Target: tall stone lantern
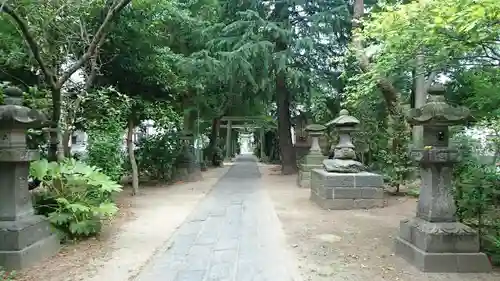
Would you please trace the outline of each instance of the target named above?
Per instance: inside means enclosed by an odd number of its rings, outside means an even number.
[[[319,144],[319,138],[323,135],[326,128],[325,126],[318,124],[311,124],[306,126],[305,130],[312,140],[311,148],[310,148],[308,153],[303,158],[299,166],[299,171],[297,179],[297,185],[300,187],[304,187],[309,188],[310,184],[311,170],[317,168],[322,168],[322,162],[326,157],[322,153],[321,148]]]
[[[458,151],[449,147],[449,126],[462,124],[467,121],[470,116],[469,109],[462,107],[454,107],[447,103],[444,97],[444,86],[438,85],[430,89],[427,104],[419,108],[409,110],[407,118],[410,124],[423,126],[423,148],[411,150],[411,158],[420,165],[421,185],[416,217],[401,221],[399,235],[396,239],[395,252],[422,271],[429,272],[484,272],[492,270],[487,255],[479,252],[479,238],[477,232],[471,228],[457,221],[455,214],[456,212],[454,199],[451,193],[452,183],[452,167],[459,159]]]
[[[59,248],[59,242],[56,235],[52,233],[50,224],[44,216],[35,215],[28,186],[29,166],[30,161],[38,159],[38,152],[26,149],[26,129],[40,127],[45,118],[43,114],[35,110],[22,106],[22,91],[14,87],[5,88],[5,105],[0,105],[0,266],[10,269],[21,269],[29,266],[56,253]]]
[[[334,148],[334,158],[323,160],[323,169],[313,169],[311,173],[311,188],[310,199],[324,209],[366,209],[371,208],[384,207],[385,203],[382,176],[374,173],[367,172],[365,166],[356,159],[355,147],[352,141],[351,134],[357,130],[359,120],[349,114],[348,110],[342,109],[338,117],[327,124],[334,126],[339,135],[339,142]]]

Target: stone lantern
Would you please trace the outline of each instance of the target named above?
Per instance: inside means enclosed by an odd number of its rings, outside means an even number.
[[[457,221],[455,214],[456,212],[454,199],[451,193],[452,183],[452,167],[459,159],[458,151],[449,147],[449,126],[463,124],[470,118],[469,109],[462,107],[454,107],[448,104],[444,97],[444,87],[440,85],[432,87],[429,91],[430,95],[426,104],[422,107],[410,110],[407,117],[409,124],[423,126],[423,148],[411,150],[411,158],[420,165],[421,185],[416,217],[401,221],[399,237],[396,238],[395,249],[396,254],[402,257],[422,271],[429,272],[484,272],[492,270],[487,255],[479,252],[479,237],[475,230]]]
[[[343,171],[350,172],[357,172],[365,170],[364,165],[356,160],[355,146],[352,142],[351,134],[358,130],[357,126],[358,126],[360,122],[357,118],[350,116],[347,110],[344,109],[340,111],[339,116],[327,124],[326,126],[333,125],[339,134],[339,142],[333,149],[334,155],[332,160],[326,161],[324,162],[326,171],[339,172]]]
[[[311,146],[310,141],[310,137],[307,133],[306,127],[307,127],[309,120],[307,113],[303,112],[294,118],[295,127],[294,125],[295,137],[294,148],[296,156],[298,162],[302,161],[304,156],[308,154]]]
[[[326,125],[333,125],[339,134],[339,142],[334,148],[334,158],[323,160],[323,169],[313,169],[311,173],[311,194],[310,199],[315,202],[321,207],[325,209],[361,209],[381,207],[385,206],[382,175],[366,172],[366,167],[356,159],[355,148],[350,134],[356,131],[359,121],[354,117],[349,115],[349,111],[342,109],[338,117]]]
[[[312,144],[308,154],[303,157],[302,162],[299,166],[299,171],[297,181],[298,187],[310,187],[310,182],[311,170],[317,168],[322,168],[322,162],[326,157],[322,153],[321,148],[319,144],[319,138],[323,135],[326,128],[325,126],[318,124],[312,124],[307,126],[306,126],[305,130],[312,139]]]
[[[193,143],[194,141],[194,134],[190,131],[183,131],[181,137],[180,136],[182,147],[177,156],[176,161],[176,169],[174,177],[175,180],[188,182],[201,180],[202,176],[200,167],[197,162],[196,157],[193,151],[194,149]]]
[[[29,166],[30,161],[38,159],[38,152],[26,148],[26,129],[40,127],[45,118],[43,114],[35,110],[22,106],[22,91],[14,87],[9,87],[4,90],[5,94],[5,105],[0,105],[0,266],[10,269],[18,269],[25,268],[43,259],[55,254],[59,248],[59,242],[56,235],[52,233],[50,224],[44,216],[35,215],[28,186]]]

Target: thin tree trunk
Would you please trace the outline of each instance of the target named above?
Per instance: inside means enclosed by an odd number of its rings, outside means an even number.
[[[53,108],[52,117],[50,131],[49,135],[48,160],[51,161],[60,161],[65,155],[59,155],[59,148],[61,139],[59,130],[60,126],[61,106],[61,93],[60,89],[53,89],[51,95],[52,93],[52,100]]]
[[[131,165],[132,175],[132,195],[137,195],[139,191],[139,178],[138,169],[136,161],[133,143],[134,123],[132,118],[130,117],[128,121],[127,140],[127,146],[129,158]]]
[[[70,158],[71,156],[71,152],[72,142],[71,145],[69,144],[72,133],[72,131],[70,130],[66,130],[63,134],[62,140],[62,144],[64,153],[64,155],[66,158]]]

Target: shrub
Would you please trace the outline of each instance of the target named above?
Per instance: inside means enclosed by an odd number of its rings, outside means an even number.
[[[137,144],[138,148],[136,151],[136,156],[139,172],[144,173],[152,179],[167,181],[171,180],[176,156],[182,148],[178,134],[174,132],[169,133],[153,135],[142,137]]]
[[[224,158],[222,149],[218,146],[217,145],[213,146],[207,146],[207,147],[203,149],[203,154],[207,162],[207,166],[210,165],[217,167],[218,167],[222,166]]]
[[[7,271],[0,267],[0,281],[9,281],[14,280],[15,275],[15,271]]]
[[[493,163],[489,164],[482,163],[478,157],[481,151],[477,143],[470,139],[462,136],[458,140],[458,147],[461,151],[462,157],[462,161],[454,168],[454,189],[457,208],[457,215],[461,222],[474,228],[478,231],[482,241],[482,249],[492,257],[492,261],[500,265],[500,175],[497,171],[496,167]]]
[[[117,212],[118,208],[112,200],[112,194],[121,191],[121,186],[104,174],[96,167],[89,166],[81,162],[70,159],[60,163],[48,161],[44,159],[31,163],[30,170],[31,177],[41,180],[41,184],[34,194],[34,207],[38,214],[47,216],[54,227],[59,231],[63,238],[76,239],[95,235],[100,232],[102,219],[113,216]]]
[[[86,161],[90,166],[95,166],[101,169],[103,173],[110,177],[113,181],[120,181],[123,174],[123,164],[125,156],[123,149],[123,131],[120,129],[109,128],[111,129],[106,131],[104,130],[92,131],[88,132],[88,143]]]

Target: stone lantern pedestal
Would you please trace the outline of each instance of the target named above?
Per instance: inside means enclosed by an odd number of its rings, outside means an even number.
[[[443,95],[431,95],[427,104],[420,108],[409,110],[408,120],[411,124],[423,126],[424,134],[424,148],[412,150],[411,157],[420,165],[421,185],[421,190],[417,208],[416,217],[400,221],[400,231],[395,243],[395,252],[422,271],[429,272],[486,272],[491,270],[491,266],[486,255],[479,252],[479,238],[477,232],[471,228],[457,221],[455,214],[456,210],[454,199],[451,193],[452,168],[454,163],[459,160],[459,151],[448,148],[449,136],[448,126],[463,123],[469,116],[469,112],[466,108],[458,107],[452,107],[446,103]]]
[[[322,153],[321,148],[319,144],[319,137],[321,137],[326,129],[326,127],[322,125],[318,124],[310,124],[305,129],[312,138],[312,144],[309,153],[304,156],[299,166],[299,170],[297,180],[297,185],[300,187],[310,188],[311,170],[314,169],[320,169],[323,167],[322,163],[326,158]]]
[[[29,166],[30,161],[38,159],[38,152],[26,149],[26,129],[38,127],[44,119],[43,115],[37,111],[21,106],[22,93],[19,89],[10,87],[5,90],[5,105],[0,106],[0,266],[9,269],[22,269],[53,255],[59,250],[59,240],[51,231],[51,227],[46,217],[35,215],[28,186]]]
[[[324,209],[364,209],[381,207],[385,206],[383,186],[383,179],[381,175],[367,172],[363,164],[355,160],[356,158],[354,147],[351,138],[351,133],[357,130],[357,126],[360,122],[355,118],[349,115],[348,110],[341,110],[340,116],[326,125],[334,125],[339,133],[339,142],[334,148],[334,159],[328,159],[323,161],[323,169],[313,169],[311,172],[311,188],[310,199]]]

